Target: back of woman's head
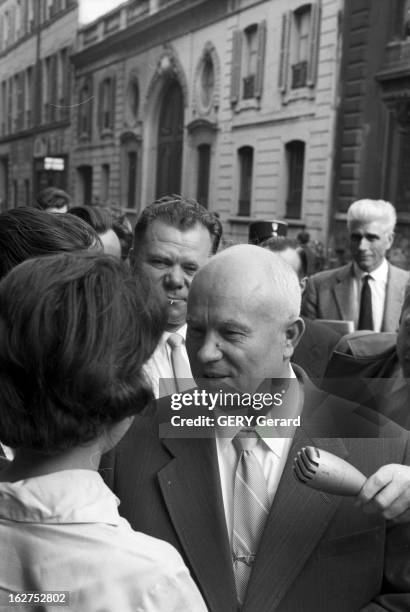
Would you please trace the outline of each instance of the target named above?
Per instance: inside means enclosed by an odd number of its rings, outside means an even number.
[[[95,246],[100,245],[100,241],[95,231],[88,224],[74,216],[64,215],[53,215],[47,212],[27,207],[21,207],[4,212],[0,214],[0,278],[7,274],[13,267],[32,257],[55,254],[62,252],[69,252],[86,250]]]
[[[113,228],[113,217],[111,211],[107,208],[99,206],[91,206],[85,205],[83,206],[76,206],[71,208],[68,212],[69,215],[72,215],[85,221],[100,235]]]
[[[14,268],[0,284],[0,440],[9,446],[54,453],[86,443],[98,437],[104,428],[140,411],[153,398],[141,368],[155,348],[166,323],[166,309],[145,277],[132,277],[124,264],[114,258],[90,252],[81,254],[64,254],[30,260]]]
[[[41,210],[49,210],[51,209],[59,211],[61,209],[66,209],[70,206],[71,200],[70,196],[66,192],[61,189],[54,187],[47,187],[39,192],[36,197],[34,203],[35,207]]]

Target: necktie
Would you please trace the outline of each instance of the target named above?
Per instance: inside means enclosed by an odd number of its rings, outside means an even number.
[[[369,281],[372,277],[368,274],[363,277],[363,283],[361,293],[360,308],[358,326],[358,330],[373,330],[373,323],[372,300],[371,289]]]
[[[178,392],[183,392],[189,389],[192,389],[195,383],[192,378],[192,374],[189,365],[183,355],[182,350],[184,339],[179,333],[173,333],[168,337],[167,341],[171,348],[171,359],[176,387]]]
[[[253,451],[258,441],[258,434],[253,430],[239,432],[232,442],[239,454],[239,458],[235,476],[233,515],[233,536],[232,540],[234,571],[238,600],[241,605],[244,600],[248,582],[259,543],[269,511],[269,501],[266,481],[261,466],[255,456]]]

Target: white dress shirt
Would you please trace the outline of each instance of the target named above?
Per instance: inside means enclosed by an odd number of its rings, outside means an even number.
[[[170,388],[166,381],[174,380],[174,373],[171,358],[171,348],[167,341],[170,335],[174,333],[180,334],[183,338],[183,344],[181,348],[182,356],[186,361],[188,370],[190,373],[190,367],[185,345],[187,326],[186,324],[174,332],[165,331],[162,336],[158,345],[150,359],[144,366],[145,371],[152,385],[153,391],[156,399],[177,391],[176,387]],[[163,382],[160,390],[160,379],[163,379]],[[189,375],[192,379],[192,374]]]
[[[8,604],[8,595],[14,591],[68,591],[70,600],[69,610],[74,612],[193,612],[206,612],[206,607],[179,553],[169,543],[132,530],[128,522],[119,516],[118,509],[119,500],[107,487],[98,473],[90,470],[68,470],[12,483],[0,482],[0,610],[27,611],[31,607]]]
[[[293,436],[284,438],[280,427],[255,427],[260,437],[253,451],[256,458],[259,462],[266,480],[269,501],[272,505],[293,440]],[[216,427],[216,443],[219,469],[225,515],[230,542],[232,545],[234,491],[235,475],[239,457],[233,443],[234,438],[241,428],[237,427]],[[303,402],[303,392],[299,385],[291,384],[283,399],[285,409],[281,408],[281,415],[286,413],[288,417],[295,417],[300,413]],[[266,416],[275,418],[275,408],[272,408]],[[289,378],[296,379],[294,371],[290,368]]]
[[[0,442],[0,446],[2,450],[5,457],[11,461],[14,457],[14,450]]]
[[[354,262],[354,288],[355,292],[354,301],[356,305],[355,326],[357,330],[360,308],[361,292],[363,283],[362,278],[370,273],[369,286],[371,290],[372,302],[373,321],[374,331],[380,332],[382,327],[388,275],[388,261],[384,259],[378,268],[369,273],[362,270]]]

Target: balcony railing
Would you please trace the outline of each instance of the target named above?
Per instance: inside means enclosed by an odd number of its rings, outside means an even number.
[[[291,88],[294,89],[305,87],[307,82],[307,65],[308,65],[307,61],[303,61],[292,65],[291,67],[292,71],[292,81]]]
[[[408,67],[410,63],[410,38],[404,40],[396,41],[392,42],[387,45],[386,50],[385,61],[383,67],[384,69],[395,68]]]
[[[134,0],[122,5],[105,16],[104,15],[91,24],[80,29],[78,37],[78,51],[84,48],[97,43],[136,22],[181,1],[182,0]]]
[[[135,0],[127,5],[127,23],[128,25],[136,21],[143,16],[148,15],[150,8],[150,4],[149,0]]]
[[[255,82],[255,76],[254,74],[243,78],[243,99],[250,99],[254,98]]]

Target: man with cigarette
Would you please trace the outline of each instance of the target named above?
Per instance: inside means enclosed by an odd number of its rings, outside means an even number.
[[[195,201],[179,196],[167,196],[145,207],[135,225],[133,246],[130,256],[132,265],[136,273],[140,267],[162,291],[164,298],[168,304],[168,325],[156,350],[146,366],[146,371],[151,381],[156,398],[181,390],[181,386],[192,386],[193,382],[185,347],[187,297],[192,280],[196,273],[217,250],[222,233],[222,227],[219,219]]]

